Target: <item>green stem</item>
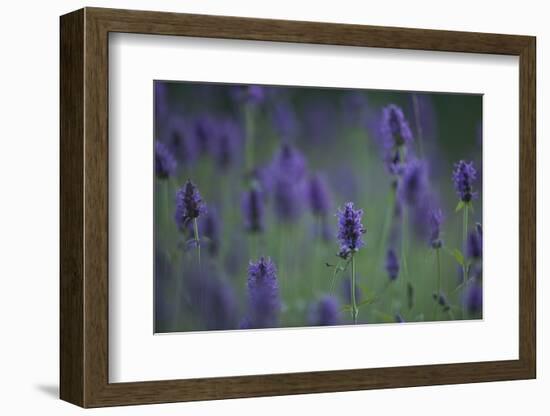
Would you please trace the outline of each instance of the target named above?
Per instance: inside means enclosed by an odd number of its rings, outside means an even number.
[[[193,222],[194,228],[194,236],[195,242],[197,246],[198,257],[198,261],[199,267],[201,264],[201,252],[199,236],[198,227],[198,223],[197,218],[194,218]]]
[[[463,251],[464,255],[463,268],[463,298],[466,292],[466,282],[468,278],[468,268],[466,258],[466,252],[468,228],[468,215],[469,207],[466,203],[463,209]],[[462,301],[462,310],[463,320],[466,316],[466,312],[465,308],[464,299]]]
[[[354,255],[352,255],[351,260],[352,271],[351,286],[352,313],[352,317],[354,324],[357,324],[358,310],[356,300],[355,285],[356,287],[356,271],[355,260]]]

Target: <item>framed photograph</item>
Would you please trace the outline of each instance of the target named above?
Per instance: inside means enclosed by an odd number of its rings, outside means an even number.
[[[535,177],[535,37],[89,8],[61,16],[61,340],[61,398],[83,407],[93,407],[524,379],[536,377],[535,288],[536,206]]]

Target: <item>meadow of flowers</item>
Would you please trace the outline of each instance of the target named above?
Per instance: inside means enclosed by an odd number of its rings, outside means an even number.
[[[477,95],[218,84],[154,81],[155,229],[155,332],[194,331],[480,319],[482,315],[482,225],[481,96]]]

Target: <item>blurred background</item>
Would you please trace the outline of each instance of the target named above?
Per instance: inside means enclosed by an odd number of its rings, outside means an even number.
[[[482,318],[482,283],[481,252],[472,254],[470,239],[478,235],[481,242],[482,200],[482,97],[478,95],[246,85],[237,85],[155,81],[155,196],[155,332],[164,332],[352,324],[352,278],[348,260],[339,257],[338,212],[349,201],[362,212],[364,246],[356,252],[355,299],[361,324]],[[256,307],[250,285],[250,263],[256,264],[262,256],[274,263],[276,287],[270,295],[277,297],[269,323],[250,322]],[[460,200],[453,181],[453,170],[460,159],[474,164],[477,174],[472,186],[477,195],[470,207],[455,211]],[[187,180],[195,187],[205,208],[195,220],[182,221],[181,211]],[[434,245],[433,213],[441,212],[439,232]],[[465,231],[464,210],[469,212]]]

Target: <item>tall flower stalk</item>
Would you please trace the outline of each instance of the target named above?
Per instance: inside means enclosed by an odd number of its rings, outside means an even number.
[[[363,210],[354,208],[353,202],[347,202],[342,209],[337,212],[338,220],[338,238],[340,245],[340,249],[339,256],[351,263],[351,280],[350,284],[351,288],[351,314],[354,324],[357,324],[358,314],[358,308],[356,298],[356,269],[355,256],[358,251],[364,244],[362,236],[366,231],[362,223]]]
[[[456,212],[463,211],[463,237],[462,241],[463,249],[462,261],[463,279],[463,295],[465,292],[469,274],[469,267],[465,252],[467,248],[468,234],[468,213],[471,208],[473,211],[473,199],[477,198],[477,194],[473,189],[473,184],[475,181],[477,176],[477,172],[474,166],[473,162],[465,162],[464,160],[460,160],[455,166],[453,173],[453,180],[456,192],[459,198],[459,202],[456,208]],[[466,311],[463,304],[463,317],[466,317]]]
[[[191,222],[193,223],[194,243],[197,248],[198,258],[199,265],[201,261],[200,242],[198,223],[199,216],[206,213],[206,207],[197,188],[189,179],[184,186],[176,193],[176,203],[175,220],[180,230],[184,230],[187,225]]]

